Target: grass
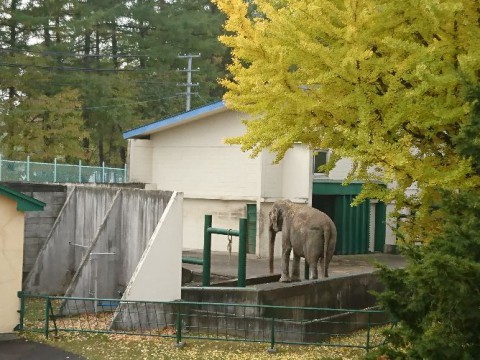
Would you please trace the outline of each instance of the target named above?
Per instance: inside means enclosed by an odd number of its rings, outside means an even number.
[[[123,335],[115,335],[80,333],[60,333],[58,338],[53,338],[46,340],[42,334],[26,332],[22,335],[28,340],[44,343],[48,345],[60,348],[75,354],[80,355],[90,360],[102,360],[113,359],[117,360],[146,359],[179,360],[186,359],[190,360],[203,359],[214,360],[227,359],[276,359],[297,359],[308,360],[312,359],[337,360],[362,359],[365,355],[365,350],[352,348],[342,348],[318,346],[278,345],[274,355],[267,352],[268,344],[262,343],[253,343],[197,340],[189,339],[183,348],[176,348],[174,340],[165,338]],[[352,344],[356,340],[352,335]],[[359,340],[364,341],[363,337]]]
[[[279,344],[276,347],[276,354],[267,353],[268,343],[233,342],[210,340],[186,339],[186,346],[182,348],[175,347],[175,339],[156,336],[142,336],[60,331],[58,337],[51,336],[47,341],[42,333],[26,331],[22,335],[28,340],[38,342],[63,349],[91,360],[113,359],[117,360],[144,359],[186,359],[190,360],[201,359],[213,360],[218,359],[300,359],[304,360],[315,359],[334,360],[363,359],[366,353],[364,349],[348,347],[290,345]],[[78,329],[88,329],[107,330],[113,313],[99,313],[92,321],[92,315],[85,314],[58,319],[61,328]],[[45,301],[41,299],[32,299],[26,303],[25,320],[26,329],[43,329],[45,319]],[[342,336],[338,343],[365,346],[365,331],[359,331],[349,336]],[[383,340],[382,327],[371,328],[371,344],[380,344]],[[55,299],[52,303],[57,314],[60,301]]]

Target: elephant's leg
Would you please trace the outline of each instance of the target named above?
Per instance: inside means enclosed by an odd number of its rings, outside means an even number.
[[[282,272],[281,277],[279,281],[282,282],[290,282],[291,280],[289,274],[289,267],[290,259],[291,247],[287,247],[283,249],[282,250]]]
[[[308,261],[310,272],[310,277],[312,280],[317,279],[318,279],[318,257],[316,256],[313,256],[309,257]]]
[[[296,282],[296,281],[300,281],[300,256],[297,256],[294,251],[292,266],[292,272],[291,281]]]
[[[322,266],[322,270],[323,277],[327,278],[328,276],[328,269],[331,258],[327,256],[324,260],[325,262],[325,268]],[[323,261],[322,264],[323,265]],[[323,269],[325,269],[324,271]]]

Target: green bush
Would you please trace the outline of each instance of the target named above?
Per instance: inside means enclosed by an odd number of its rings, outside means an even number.
[[[380,275],[386,287],[386,291],[378,295],[378,300],[394,317],[398,322],[396,326],[388,332],[388,345],[368,357],[375,358],[383,354],[392,359],[478,359],[480,354],[480,194],[470,192],[445,193],[442,208],[444,213],[445,231],[430,243],[422,246],[411,245],[403,247],[403,253],[407,258],[407,266],[403,269],[381,269]]]

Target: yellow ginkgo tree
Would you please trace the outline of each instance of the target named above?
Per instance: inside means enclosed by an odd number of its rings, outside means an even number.
[[[455,147],[456,136],[468,118],[472,104],[465,100],[464,88],[480,83],[480,5],[478,1],[457,0],[408,0],[402,1],[376,0],[214,0],[227,17],[224,36],[220,40],[232,49],[233,61],[229,68],[231,77],[221,81],[228,91],[224,98],[228,107],[249,114],[246,135],[228,140],[254,156],[264,149],[277,152],[279,161],[296,140],[313,148],[333,149],[329,170],[340,157],[350,157],[354,163],[349,179],[366,181],[362,196],[374,197],[387,201],[395,201],[399,209],[406,206],[416,211],[417,219],[430,219],[423,224],[423,231],[431,221],[431,205],[437,201],[440,189],[470,188],[479,186],[479,178],[472,173],[469,159],[459,155]],[[406,190],[413,186],[421,190],[414,196],[406,196]],[[395,185],[387,187],[375,186],[378,181]]]

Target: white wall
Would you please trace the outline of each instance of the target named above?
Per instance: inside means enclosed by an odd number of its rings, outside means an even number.
[[[261,161],[260,167],[261,175],[261,187],[260,191],[261,197],[266,198],[281,198],[282,194],[282,189],[283,179],[282,175],[283,169],[283,163],[275,164],[273,162],[275,159],[275,154],[272,153],[264,149],[260,155]]]
[[[241,135],[246,131],[241,121],[243,115],[231,111],[228,111],[206,117],[184,125],[171,128],[151,135],[151,140],[153,145],[152,172],[153,182],[157,184],[157,188],[182,191],[186,198],[222,198],[257,197],[259,192],[260,171],[259,173],[260,162],[259,158],[251,159],[247,153],[243,153],[238,146],[227,145],[222,142],[226,138]]]
[[[163,214],[148,244],[126,289],[122,299],[127,300],[158,301],[173,301],[181,298],[181,283],[182,231],[183,195],[178,192],[174,193]]]
[[[212,215],[212,227],[221,228],[239,230],[239,218],[246,218],[246,203],[256,203],[253,201],[247,201],[195,199],[184,199],[184,232],[183,249],[203,249],[205,215]],[[227,251],[227,237],[223,235],[218,235],[212,234],[212,251]],[[238,253],[238,237],[232,237],[232,252]]]
[[[150,140],[140,139],[128,139],[128,146],[127,167],[130,182],[152,183],[152,143]]]
[[[11,333],[19,322],[19,316],[18,311],[20,307],[17,292],[22,290],[23,244],[24,224],[25,214],[16,210],[17,202],[0,195],[0,292],[1,296],[0,307],[0,333]]]
[[[295,144],[292,148],[288,150],[282,162],[283,167],[282,178],[282,197],[293,201],[311,204],[312,200],[312,177],[313,175],[312,170],[313,162],[312,151],[303,145],[299,144]]]
[[[352,168],[352,160],[348,158],[342,158],[337,162],[335,166],[330,172],[328,176],[329,179],[336,180],[343,180],[347,177],[349,173]]]

